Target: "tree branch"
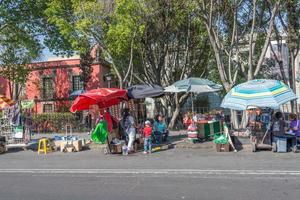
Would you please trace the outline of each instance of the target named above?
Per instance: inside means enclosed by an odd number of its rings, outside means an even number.
[[[256,77],[258,74],[263,63],[265,56],[270,40],[274,25],[274,20],[280,4],[280,0],[277,0],[272,11],[271,19],[270,20],[268,29],[267,34],[264,45],[262,49],[261,55],[260,55],[257,66],[254,73],[254,77]]]

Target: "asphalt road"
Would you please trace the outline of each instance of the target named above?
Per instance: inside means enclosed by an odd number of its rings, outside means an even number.
[[[27,200],[66,199],[78,200],[87,199],[120,199],[124,200],[157,199],[213,199],[244,200],[261,199],[265,200],[272,199],[299,199],[300,179],[300,154],[289,153],[283,154],[276,154],[269,152],[247,153],[242,152],[236,153],[218,153],[208,150],[191,150],[174,149],[149,155],[136,154],[130,156],[106,155],[96,151],[89,151],[65,154],[61,153],[54,153],[46,155],[39,155],[35,152],[28,151],[12,152],[0,155],[0,200],[14,199],[23,199]]]

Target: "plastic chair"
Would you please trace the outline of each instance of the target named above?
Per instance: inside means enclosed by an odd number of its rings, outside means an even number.
[[[39,140],[38,147],[38,154],[42,153],[47,154],[48,152],[52,152],[52,146],[50,140],[47,138],[43,138]]]

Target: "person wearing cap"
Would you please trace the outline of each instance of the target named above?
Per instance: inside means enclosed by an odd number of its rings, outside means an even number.
[[[144,154],[151,153],[152,149],[152,143],[151,139],[152,141],[151,135],[152,137],[152,130],[151,123],[148,119],[146,122],[145,120],[145,126],[143,130],[144,136]]]

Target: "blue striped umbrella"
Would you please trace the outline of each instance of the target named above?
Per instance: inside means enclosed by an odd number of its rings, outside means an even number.
[[[238,85],[232,88],[229,92],[224,98],[222,102],[221,107],[226,108],[237,110],[246,110],[250,106],[262,107],[266,107],[275,109],[281,107],[279,106],[297,98],[293,91],[286,85],[282,82],[278,80],[256,79],[257,80],[252,80]]]

